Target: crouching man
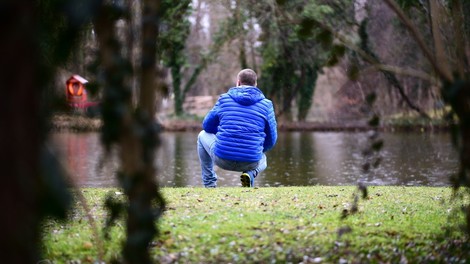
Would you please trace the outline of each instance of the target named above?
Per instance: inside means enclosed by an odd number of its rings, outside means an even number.
[[[229,89],[227,93],[222,94],[215,105],[208,113],[203,122],[203,130],[198,134],[197,148],[202,170],[202,180],[205,187],[217,187],[217,176],[214,170],[214,164],[225,170],[241,172],[240,180],[243,187],[253,187],[255,178],[267,167],[267,159],[265,153],[275,145],[277,138],[277,124],[272,102],[265,97],[261,90],[257,88],[257,75],[252,69],[244,69],[237,74],[237,86]]]

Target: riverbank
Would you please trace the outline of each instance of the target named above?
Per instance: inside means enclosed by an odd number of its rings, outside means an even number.
[[[335,120],[337,121],[319,122],[290,122],[278,121],[278,131],[366,131],[371,128],[367,124],[367,120],[351,121],[353,120]],[[441,120],[428,120],[417,118],[408,118],[406,119],[391,119],[383,121],[379,128],[382,131],[417,131],[421,132],[430,131],[447,131],[451,125]],[[102,122],[99,118],[92,118],[81,115],[58,114],[53,116],[51,122],[51,127],[53,131],[90,132],[95,132],[100,130]],[[189,116],[191,117],[175,118],[164,117],[158,120],[161,126],[163,131],[198,131],[202,129],[201,125],[202,121],[202,117]]]
[[[209,189],[201,188],[161,188],[167,203],[167,208],[159,225],[161,235],[152,243],[151,253],[155,263],[468,263],[470,249],[466,236],[455,230],[463,220],[458,203],[448,201],[451,195],[451,188],[413,187],[368,187],[369,198],[359,201],[358,213],[350,214],[354,186],[313,186],[311,187],[239,188],[234,187]],[[87,188],[79,190],[85,197],[90,207],[90,214],[99,225],[99,240],[93,236],[87,217],[79,203],[67,222],[46,221],[44,231],[44,261],[48,263],[81,263],[98,261],[99,246],[104,255],[102,261],[109,263],[120,256],[120,249],[126,226],[121,222],[110,230],[110,240],[102,241],[102,226],[107,215],[102,206],[106,194],[110,193],[118,199],[125,199],[119,189],[97,189]],[[350,215],[344,219],[340,217],[344,214]]]

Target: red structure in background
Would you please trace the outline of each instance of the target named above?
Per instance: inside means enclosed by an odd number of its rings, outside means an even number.
[[[66,99],[68,104],[74,109],[85,109],[91,106],[97,105],[97,102],[89,102],[87,96],[87,92],[85,86],[88,82],[88,81],[79,75],[72,75],[66,82]]]

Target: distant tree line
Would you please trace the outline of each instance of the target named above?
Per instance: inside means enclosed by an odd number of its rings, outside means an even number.
[[[173,5],[162,1],[162,5],[172,6],[167,14],[160,19],[161,37],[158,41],[159,63],[168,86],[161,91],[163,97],[170,96],[174,105],[173,113],[178,116],[184,115],[183,104],[187,95],[218,95],[233,85],[232,75],[240,68],[250,67],[260,73],[259,87],[274,101],[278,117],[282,119],[302,121],[308,120],[314,97],[322,98],[323,94],[315,94],[317,77],[322,75],[326,67],[336,67],[351,79],[332,91],[334,102],[331,118],[335,117],[346,120],[363,117],[363,104],[367,93],[374,91],[381,106],[380,112],[386,116],[406,112],[415,112],[427,119],[432,110],[443,109],[444,102],[434,77],[422,73],[430,71],[431,66],[417,44],[384,1],[350,0],[274,1],[192,1],[186,0]],[[129,19],[120,19],[117,25],[123,52],[129,53],[132,68],[138,72],[137,62],[140,55],[138,45],[141,32],[140,24],[135,22],[141,17],[141,1],[123,1]],[[431,19],[427,2],[397,1],[410,16],[426,41],[432,41]],[[92,57],[96,52],[96,37],[89,33],[83,33],[82,45],[92,51],[79,51]],[[83,69],[91,60],[84,57],[75,59],[76,68]],[[138,94],[138,80],[132,77],[129,81],[134,91],[134,97]],[[84,31],[93,32],[92,24]],[[464,12],[467,5],[464,1],[462,7]],[[100,78],[94,75],[93,80]]]

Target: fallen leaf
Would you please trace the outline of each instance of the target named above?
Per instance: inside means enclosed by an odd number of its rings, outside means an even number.
[[[83,243],[83,248],[87,249],[91,249],[93,246],[93,244],[91,242],[87,241]]]
[[[174,240],[171,238],[168,239],[164,241],[165,246],[169,247],[170,246],[174,243]]]

